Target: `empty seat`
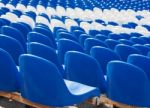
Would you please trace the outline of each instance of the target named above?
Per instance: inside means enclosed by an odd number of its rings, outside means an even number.
[[[53,44],[52,40],[48,37],[40,33],[36,32],[31,32],[29,33],[28,33],[27,37],[27,41],[30,42],[36,42],[44,44],[51,47],[55,48],[55,46]]]
[[[119,39],[119,42],[126,45],[130,45],[131,46],[135,44],[131,41],[126,39]]]
[[[134,106],[145,107],[149,107],[150,105],[149,101],[150,99],[150,91],[149,93],[150,87],[150,82],[147,76],[143,70],[135,66],[128,63],[123,62],[119,61],[112,61],[108,63],[107,72],[108,89],[108,93],[107,94],[108,98],[117,102],[118,102],[129,105]]]
[[[19,30],[20,30],[20,31],[23,35],[26,41],[27,38],[27,35],[30,30],[24,25],[20,23],[11,23],[10,26],[11,26]]]
[[[82,84],[66,80],[63,79],[56,66],[51,62],[45,59],[41,58],[37,56],[31,55],[27,54],[29,55],[22,55],[20,58],[20,70],[24,80],[22,83],[22,89],[21,93],[22,97],[31,101],[34,102],[45,105],[50,106],[58,107],[69,106],[83,102],[90,98],[94,97],[95,96],[99,96],[100,94],[99,89],[98,89],[94,87],[87,86]],[[43,73],[44,71],[44,75]]]
[[[104,41],[107,39],[108,39],[108,37],[104,35],[98,34],[94,37],[99,40]]]
[[[55,64],[61,73],[64,78],[65,75],[64,70],[62,66],[60,65],[57,54],[56,55],[56,50],[46,45],[40,43],[34,42],[30,42],[32,43],[29,43],[27,52],[30,54],[32,54],[46,59],[50,61]]]
[[[88,54],[89,54],[92,47],[94,46],[98,46],[107,47],[107,46],[104,42],[97,39],[91,38],[87,38],[84,43],[85,52]]]
[[[25,52],[22,46],[19,42],[20,41],[18,41],[15,39],[5,35],[3,35],[1,33],[0,38],[0,48],[4,49],[5,50],[11,55],[14,60],[17,66],[18,64],[18,59],[20,55],[25,53]]]
[[[147,42],[145,40],[135,37],[131,37],[130,40],[136,44],[146,44]]]
[[[57,38],[58,40],[62,38],[69,39],[75,41],[79,41],[77,39],[73,34],[65,32],[61,32],[57,34]]]
[[[56,43],[53,35],[51,31],[41,27],[35,27],[33,30],[33,31],[38,32],[45,35],[46,36],[48,36],[52,41],[55,48],[56,48]]]
[[[1,33],[5,35],[9,36],[19,41],[23,47],[25,51],[26,49],[26,39],[25,38],[20,31],[10,26],[3,26],[1,29]]]
[[[81,34],[79,38],[79,42],[84,48],[84,42],[86,39],[92,37],[90,35],[86,34]]]
[[[94,46],[96,47],[92,47],[90,52],[91,56],[93,56],[99,63],[105,75],[106,75],[107,71],[107,66],[108,62],[112,61],[113,60],[120,60],[119,54],[118,56],[117,53],[112,50],[111,49],[99,46]]]
[[[107,39],[104,41],[107,46],[111,49],[114,50],[115,46],[119,44],[120,44],[120,42],[116,40],[111,39]]]
[[[106,91],[106,83],[104,77],[104,75],[99,64],[98,63],[94,58],[86,54],[76,51],[68,51],[65,56],[65,70],[67,75],[67,79],[70,79],[68,80],[79,82],[90,86],[97,87],[101,90],[102,93],[105,93]]]
[[[108,36],[108,38],[116,40],[123,39],[123,37],[122,36],[118,34],[110,33]]]
[[[149,73],[150,65],[149,67],[150,63],[150,58],[149,57],[137,54],[131,54],[128,58],[127,62],[132,64],[142,69],[142,71],[143,69],[145,73],[150,80],[150,71]]]
[[[122,44],[120,44],[115,47],[115,52],[120,56],[122,61],[127,61],[128,56],[131,54],[140,54],[140,51],[137,49],[131,46]]]
[[[67,51],[78,51],[83,52],[84,51],[81,45],[78,43],[74,41],[67,39],[60,39],[58,42],[58,49],[57,47],[58,51],[58,57],[61,64],[64,64],[64,56]]]
[[[140,54],[146,55],[147,55],[147,54],[150,50],[150,48],[146,46],[138,44],[136,44],[132,46],[136,48],[142,53]]]
[[[0,75],[1,73],[0,78],[0,90],[6,92],[15,92],[19,91],[20,87],[19,89],[20,80],[19,78],[20,76],[15,63],[13,59],[10,54],[6,51],[0,48],[0,61],[1,59],[0,66],[0,70],[1,68]]]

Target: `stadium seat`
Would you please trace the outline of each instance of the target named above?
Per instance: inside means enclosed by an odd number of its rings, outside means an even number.
[[[66,106],[77,104],[86,101],[86,100],[95,96],[99,96],[100,94],[99,88],[87,86],[79,83],[63,79],[56,66],[51,62],[47,60],[33,55],[27,54],[25,55],[21,55],[20,58],[19,62],[20,66],[20,70],[23,77],[24,81],[22,84],[22,89],[21,93],[22,97],[23,97],[33,102],[49,106],[61,107]],[[44,75],[43,73],[44,71]]]
[[[106,83],[104,77],[104,75],[99,64],[98,63],[94,58],[86,54],[76,51],[68,51],[65,56],[65,70],[67,75],[67,79],[84,84],[95,87],[98,87],[102,93],[106,93]]]
[[[1,33],[0,38],[0,48],[1,48],[7,51],[12,57],[16,64],[17,66],[18,64],[18,59],[20,55],[25,53],[24,49],[20,43],[20,42],[15,39],[5,35],[2,35]]]
[[[56,53],[55,49],[52,48],[46,45],[40,43],[34,42],[32,42],[28,44],[28,48],[27,53],[35,55],[46,59],[50,61],[55,64],[61,73],[63,77],[65,77],[65,73],[63,68],[60,64]]]
[[[137,49],[131,46],[122,44],[120,44],[116,46],[114,50],[115,50],[115,51],[121,58],[121,60],[126,62],[129,55],[132,54],[141,54],[141,52]]]
[[[131,54],[128,58],[127,62],[132,64],[142,69],[145,73],[150,80],[149,66],[150,60],[150,58],[149,57],[137,54]]]
[[[55,46],[53,44],[51,39],[43,34],[36,32],[32,32],[28,33],[27,37],[27,41],[30,42],[36,42],[44,44],[51,47],[55,48]]]
[[[1,76],[0,81],[0,90],[4,92],[19,92],[20,87],[19,89],[20,80],[19,78],[20,76],[18,70],[14,61],[10,54],[6,51],[0,48],[0,60],[1,58],[0,67],[1,71],[0,72]]]
[[[87,38],[84,43],[85,52],[88,54],[90,54],[90,51],[93,46],[98,46],[107,47],[107,46],[104,42],[97,39],[91,38]]]
[[[109,99],[114,100],[114,101],[129,105],[134,106],[144,107],[148,107],[150,106],[149,102],[150,94],[149,92],[150,88],[150,82],[147,76],[143,70],[135,66],[125,62],[117,61],[112,61],[108,63],[107,70],[107,75],[108,87],[108,91],[107,95]]]
[[[119,54],[118,56],[117,53],[112,50],[111,49],[99,46],[94,46],[96,47],[92,47],[90,52],[91,56],[93,56],[99,63],[101,67],[103,72],[104,72],[104,74],[105,76],[107,72],[107,68],[106,70],[108,62],[112,61],[113,60],[120,60]]]
[[[64,64],[64,56],[67,51],[77,51],[84,52],[84,51],[81,45],[78,43],[74,41],[67,39],[60,39],[58,42],[58,49],[57,47],[58,53],[58,57],[61,64]]]

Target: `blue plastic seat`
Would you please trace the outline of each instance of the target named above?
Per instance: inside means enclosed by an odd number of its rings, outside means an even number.
[[[108,38],[116,40],[123,39],[124,37],[118,34],[110,33],[108,36]]]
[[[16,65],[13,59],[10,54],[6,51],[0,48],[0,61],[1,59],[0,66],[0,70],[1,68],[0,75],[1,73],[0,78],[0,91],[9,92],[17,92],[19,89],[19,81],[20,83],[19,77],[19,73],[17,69]]]
[[[70,31],[73,32],[76,30],[79,30],[85,32],[84,29],[78,26],[71,26]]]
[[[150,58],[149,57],[137,54],[133,54],[129,56],[127,62],[132,64],[142,69],[143,71],[144,69],[144,71],[149,79],[150,79],[150,74],[149,69],[150,71],[150,65],[149,67],[150,63]]]
[[[27,35],[30,30],[24,25],[20,23],[11,23],[10,26],[19,30],[23,35],[25,39],[26,41],[27,39]]]
[[[105,36],[107,36],[111,33],[113,33],[109,30],[101,30],[100,33],[101,34]]]
[[[98,34],[94,37],[99,40],[104,41],[107,39],[108,39],[108,37],[104,35],[100,34]]]
[[[0,48],[1,48],[7,51],[12,57],[17,65],[18,65],[18,59],[21,54],[25,53],[25,52],[22,46],[19,42],[20,41],[18,41],[15,39],[5,35],[3,35],[1,33],[0,38]]]
[[[89,30],[89,35],[94,36],[98,35],[96,34],[101,34],[101,32],[97,30]]]
[[[58,49],[57,47],[58,51],[58,57],[61,64],[64,64],[64,56],[67,51],[77,51],[84,52],[84,51],[81,45],[78,43],[74,41],[67,39],[60,39],[58,42]]]
[[[73,33],[76,38],[79,39],[79,38],[81,34],[85,34],[85,32],[80,30],[74,30]]]
[[[135,44],[131,41],[126,39],[119,39],[119,42],[126,45],[130,45],[131,46]]]
[[[133,37],[138,37],[142,36],[142,34],[135,32],[129,34]]]
[[[56,35],[59,30],[64,31],[68,32],[67,31],[67,29],[60,27],[54,27],[53,30],[54,39],[55,38],[58,36]]]
[[[77,39],[73,34],[65,32],[61,32],[57,34],[57,38],[58,40],[63,38],[68,39],[75,41],[79,41]]]
[[[121,36],[128,40],[129,39],[131,38],[129,37],[133,37],[129,34],[125,33],[120,33],[120,37]]]
[[[136,48],[141,52],[142,55],[147,55],[147,54],[150,50],[150,48],[146,46],[138,44],[136,44],[132,46]]]
[[[104,41],[107,46],[111,49],[114,50],[115,46],[119,44],[120,44],[120,42],[116,40],[112,39],[107,39]]]
[[[104,75],[99,64],[98,63],[94,58],[86,54],[76,51],[68,51],[65,56],[65,70],[67,75],[67,79],[72,80],[70,81],[74,81],[91,86],[96,87],[98,87],[101,91],[103,93],[107,92],[106,91],[106,83],[104,77]]]
[[[90,52],[91,56],[93,56],[99,63],[101,67],[104,74],[106,75],[107,71],[107,68],[106,70],[108,62],[114,60],[120,60],[120,58],[118,54],[112,50],[111,49],[99,46],[94,46],[96,47],[92,47]]]
[[[61,73],[64,78],[65,75],[64,70],[62,66],[60,65],[57,54],[56,55],[56,50],[46,45],[39,43],[35,42],[31,42],[30,44],[29,42],[27,53],[35,55],[46,59],[50,61],[55,64]]]
[[[127,61],[128,56],[131,54],[141,54],[141,52],[137,49],[131,46],[123,44],[120,44],[116,46],[114,50],[115,50],[116,53],[120,56],[122,61]]]
[[[104,42],[94,38],[87,38],[84,43],[85,52],[88,54],[90,54],[90,51],[93,46],[98,46],[107,47],[107,46]]]
[[[35,27],[33,30],[33,31],[38,32],[44,35],[49,37],[52,41],[55,48],[57,47],[54,37],[51,31],[41,27]]]
[[[56,66],[51,62],[47,60],[40,57],[28,54],[24,55],[21,55],[20,58],[19,62],[20,66],[20,70],[23,77],[24,81],[22,84],[22,89],[21,93],[22,97],[31,101],[37,103],[48,106],[61,107],[66,106],[70,106],[72,105],[81,103],[92,97],[101,95],[100,94],[100,92],[98,88],[88,86],[78,83],[66,80],[63,79]],[[43,73],[44,71],[44,75]]]
[[[86,39],[92,37],[90,35],[86,34],[81,34],[79,38],[79,42],[84,48],[84,42]]]
[[[107,76],[108,88],[108,92],[107,94],[108,98],[114,101],[129,105],[133,106],[144,107],[149,107],[150,105],[149,101],[150,99],[150,81],[147,76],[143,70],[131,64],[119,61],[112,61],[108,63],[107,70]]]
[[[27,37],[27,41],[30,42],[36,42],[44,44],[51,47],[55,48],[55,47],[52,42],[52,40],[49,40],[51,39],[43,34],[36,32],[31,32],[29,33],[28,33]]]
[[[148,43],[144,40],[136,37],[131,37],[130,40],[131,41],[135,43],[136,44],[146,44]]]
[[[23,47],[25,51],[26,49],[26,40],[22,33],[18,30],[10,26],[3,26],[1,29],[1,33],[5,35],[9,36],[19,41]]]
[[[140,36],[139,39],[141,39],[147,42],[148,43],[150,43],[150,37],[146,36]]]

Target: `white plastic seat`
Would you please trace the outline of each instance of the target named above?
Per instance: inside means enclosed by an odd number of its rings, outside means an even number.
[[[16,7],[11,4],[6,4],[6,7],[10,9],[10,10],[14,10],[15,8]]]
[[[41,16],[37,16],[36,19],[36,23],[39,23],[49,26],[50,22],[49,24],[48,18],[47,20],[46,18]]]
[[[50,17],[52,15],[56,15],[56,10],[55,9],[51,7],[47,7],[46,10],[47,15]]]
[[[65,16],[66,14],[65,8],[61,6],[57,6],[56,8],[56,12],[58,16]]]
[[[28,5],[26,11],[32,11],[36,13],[37,13],[36,8],[32,6]]]
[[[22,12],[26,11],[26,6],[25,6],[22,4],[18,3],[16,7],[16,9],[22,11]]]
[[[30,17],[25,15],[23,15],[19,18],[18,22],[23,22],[27,24],[32,28],[34,28],[35,24],[34,20]]]
[[[67,28],[69,32],[71,27],[72,26],[78,26],[78,23],[75,21],[71,19],[66,19],[65,22],[66,30]]]
[[[9,20],[11,22],[17,22],[18,20],[18,16],[15,14],[11,12],[7,12],[6,14],[1,16],[1,18],[3,18]]]
[[[37,5],[36,9],[38,14],[42,13],[46,13],[46,11],[45,7],[41,5]]]
[[[55,19],[51,19],[51,21],[49,27],[53,32],[53,28],[55,27],[59,27],[66,28],[64,23],[59,20]]]

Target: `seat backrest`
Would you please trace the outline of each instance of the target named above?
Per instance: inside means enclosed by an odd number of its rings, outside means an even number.
[[[28,33],[27,37],[27,41],[30,42],[36,42],[44,44],[51,47],[55,48],[55,46],[53,44],[52,40],[48,37],[40,33],[36,32],[31,32],[29,33]]]
[[[108,39],[108,37],[101,34],[98,34],[94,37],[99,40],[104,41],[107,39]]]
[[[19,60],[20,70],[23,77],[22,88],[21,95],[25,98],[31,101],[41,104],[51,106],[56,106],[59,104],[61,104],[61,102],[65,97],[69,97],[68,96],[67,90],[68,91],[67,87],[66,87],[61,74],[59,72],[56,66],[51,62],[43,58],[29,54],[23,54],[25,55],[21,55]]]
[[[0,70],[1,68],[0,75],[0,90],[6,92],[17,92],[19,89],[19,74],[15,63],[13,59],[10,54],[6,51],[0,48]]]
[[[88,54],[90,53],[90,51],[93,46],[98,46],[107,47],[107,46],[104,42],[94,38],[87,38],[84,43],[85,52]]]
[[[32,43],[29,43],[27,52],[30,54],[32,54],[46,59],[50,61],[55,64],[61,73],[64,78],[65,74],[62,66],[60,65],[57,54],[56,55],[56,50],[46,45],[40,43],[34,42],[30,42]]]
[[[9,36],[19,41],[22,45],[25,51],[26,49],[26,40],[23,35],[20,31],[10,26],[3,26],[1,29],[1,33],[5,35]]]
[[[150,48],[146,46],[138,44],[136,44],[132,46],[136,48],[141,52],[141,54],[146,56],[147,54],[150,50]]]
[[[90,35],[86,34],[81,34],[79,38],[79,42],[84,48],[84,42],[86,39],[92,37]]]
[[[141,69],[131,64],[125,62],[117,61],[112,61],[108,63],[107,70],[107,75],[108,87],[108,91],[107,96],[112,100],[123,103],[124,104],[135,106],[146,107],[150,106],[149,99],[150,101],[150,91],[149,93],[150,87],[150,82],[145,72]]]
[[[111,49],[99,46],[94,46],[93,48],[92,46],[90,53],[99,63],[105,75],[106,75],[107,71],[106,69],[107,67],[108,62],[114,60],[120,60],[120,58],[118,54],[112,50]]]
[[[27,35],[30,30],[24,25],[20,23],[11,23],[10,26],[11,26],[19,30],[20,30],[20,31],[23,35],[26,41],[27,39]]]
[[[4,49],[5,50],[11,55],[14,60],[17,65],[18,63],[18,59],[21,54],[25,53],[25,52],[21,44],[15,39],[5,35],[3,35],[1,33],[0,38],[0,48]]]
[[[131,54],[128,58],[127,62],[132,64],[144,70],[150,81],[150,74],[149,69],[150,71],[150,65],[149,67],[150,63],[150,58],[149,57],[137,54]]]
[[[135,43],[136,44],[143,44],[141,45],[146,44],[148,43],[144,40],[137,37],[131,37],[130,40],[131,41]]]
[[[84,51],[81,45],[78,43],[74,41],[67,39],[60,39],[58,42],[58,57],[61,64],[65,63],[64,62],[64,56],[67,51],[78,51],[83,52]]]
[[[140,51],[135,48],[134,47],[122,44],[120,44],[115,47],[115,51],[120,57],[122,61],[127,61],[128,56],[131,54],[140,54]]]
[[[132,41],[125,39],[119,39],[119,42],[123,44],[132,46],[134,43]]]
[[[41,27],[36,27],[32,30],[34,31],[42,34],[49,37],[52,41],[54,46],[55,46],[56,49],[56,43],[54,37],[52,33],[52,31],[46,29]]]
[[[104,41],[107,46],[111,49],[114,50],[115,46],[119,44],[120,44],[120,42],[116,40],[112,39],[107,39]]]
[[[100,89],[103,93],[106,92],[106,84],[103,73],[100,66],[96,60],[92,57],[86,54],[76,51],[68,51],[65,56],[65,69],[67,77],[67,79],[81,83],[91,86],[100,88]]]
[[[67,32],[61,32],[57,34],[57,38],[58,40],[62,38],[69,39],[74,41],[78,41],[76,37],[72,34]]]

